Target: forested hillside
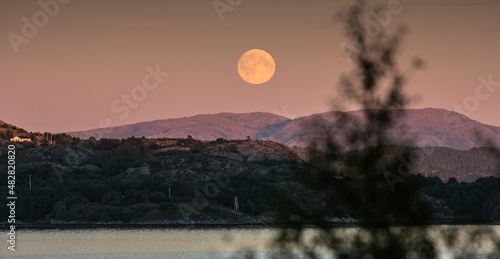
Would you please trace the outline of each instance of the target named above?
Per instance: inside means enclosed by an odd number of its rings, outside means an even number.
[[[276,209],[280,202],[280,193],[287,192],[294,198],[292,212],[300,219],[307,221],[309,206],[314,203],[321,203],[322,193],[312,193],[295,181],[299,175],[301,166],[309,166],[284,145],[272,142],[250,140],[230,141],[222,139],[208,142],[196,140],[190,137],[183,139],[148,139],[144,138],[85,140],[59,136],[62,142],[63,138],[68,143],[52,146],[23,146],[16,143],[16,187],[18,219],[23,222],[116,222],[211,223],[268,223],[273,221]],[[406,184],[423,183],[429,200],[435,209],[436,220],[445,220],[476,216],[499,220],[497,203],[500,198],[499,178],[483,177],[471,183],[459,183],[456,177],[443,182],[438,178],[415,175],[406,178],[404,183],[395,186],[403,189]],[[440,176],[461,166],[472,172],[479,171],[493,164],[488,149],[484,148],[462,151],[437,148],[433,154],[420,160],[422,172],[432,171],[443,163],[447,170],[434,174]],[[331,176],[344,184],[357,184],[358,179],[347,174],[339,175],[335,173]],[[355,217],[355,213],[348,214],[341,208],[337,208],[331,216],[339,218]],[[7,193],[7,178],[0,178],[0,192]],[[1,171],[5,171],[7,158],[4,153],[0,157]],[[239,213],[233,210],[235,196],[239,201]],[[31,174],[32,188],[30,191],[28,178]],[[386,185],[384,177],[380,177],[381,186]],[[0,213],[7,213],[4,205]]]

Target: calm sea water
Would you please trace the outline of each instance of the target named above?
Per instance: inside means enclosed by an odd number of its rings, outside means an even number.
[[[254,258],[268,258],[279,255],[278,251],[271,246],[273,238],[276,236],[277,230],[271,229],[98,229],[76,230],[21,230],[17,232],[16,252],[8,251],[6,240],[0,249],[0,258],[243,258],[249,251],[253,251]],[[437,226],[432,228],[436,234],[441,233],[443,229],[457,227],[469,232],[475,230],[477,226]],[[444,249],[439,250],[441,258],[450,258],[465,251],[457,250],[448,250]],[[485,254],[492,248],[484,245],[473,250],[464,252],[472,252],[478,255]],[[318,248],[321,258],[334,258],[329,254]],[[500,234],[500,226],[491,226],[497,234]],[[315,230],[308,230],[307,235],[313,235]],[[346,229],[346,235],[351,231],[355,229]]]

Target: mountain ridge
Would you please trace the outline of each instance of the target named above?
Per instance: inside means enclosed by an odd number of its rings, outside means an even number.
[[[493,144],[495,146],[500,146],[500,127],[484,124],[470,118],[462,114],[443,109],[435,108],[425,108],[421,109],[405,109],[401,119],[395,116],[395,126],[387,132],[391,138],[403,143],[406,137],[413,141],[410,145],[425,147],[429,146],[448,147],[463,150],[467,150],[471,148]],[[350,119],[359,120],[362,115],[362,110],[356,110],[347,112],[333,111],[303,116],[295,119],[280,131],[271,136],[270,140],[292,146],[307,146],[309,142],[313,139],[315,132],[303,132],[305,125],[312,125],[319,122],[327,127],[336,128],[338,123],[338,115],[342,113],[348,115]],[[479,139],[477,134],[482,135]],[[492,139],[493,143],[487,141]]]
[[[269,140],[291,146],[306,147],[314,136],[312,132],[304,132],[305,128],[318,119],[322,120],[330,127],[334,128],[338,122],[338,114],[343,113],[358,119],[362,117],[362,109],[352,111],[329,111],[291,119],[278,115],[264,112],[203,114],[180,118],[175,118],[138,123],[107,128],[68,132],[67,133],[75,137],[86,138],[93,136],[111,138],[144,137],[151,138],[184,138],[190,135],[195,139],[206,140],[215,140],[219,138],[230,139],[244,139],[248,136],[254,139]],[[388,134],[396,139],[409,138],[415,140],[413,145],[424,147],[429,146],[448,147],[463,150],[491,144],[485,140],[493,140],[494,146],[500,146],[500,127],[479,122],[459,113],[439,108],[423,108],[421,109],[405,109],[402,118],[396,118],[396,127]],[[396,128],[404,132],[400,133],[396,132]],[[482,135],[483,139],[478,138],[477,134]]]
[[[274,123],[282,123],[289,119],[282,116],[263,112],[241,113],[227,113],[207,114],[201,114],[187,117],[164,119],[105,128],[81,131],[65,132],[68,134],[76,137],[87,138],[95,135],[98,138],[104,137],[113,138],[141,137],[156,138],[168,137],[173,138],[184,138],[189,135],[196,139],[205,140],[216,140],[217,138],[236,139],[242,139],[257,134],[258,130]],[[196,125],[197,129],[189,128]]]

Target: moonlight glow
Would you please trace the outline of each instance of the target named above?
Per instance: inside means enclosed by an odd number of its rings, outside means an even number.
[[[238,72],[242,79],[251,84],[262,84],[270,80],[274,74],[275,70],[275,64],[274,60],[270,54],[263,50],[257,49],[253,49],[244,53],[240,58],[238,62]]]

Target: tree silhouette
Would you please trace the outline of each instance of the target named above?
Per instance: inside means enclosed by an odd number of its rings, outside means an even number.
[[[295,179],[313,195],[301,215],[295,202],[285,189],[278,196],[278,219],[281,230],[275,244],[284,251],[298,247],[307,257],[318,257],[317,248],[322,247],[342,258],[433,258],[437,256],[436,246],[432,237],[432,209],[423,191],[423,181],[410,176],[415,168],[415,159],[426,154],[414,153],[407,147],[412,145],[411,138],[401,139],[392,136],[405,136],[404,128],[396,128],[409,99],[403,91],[407,78],[399,69],[396,60],[401,41],[406,32],[406,27],[399,27],[392,34],[382,30],[377,35],[367,34],[363,31],[369,15],[364,1],[358,1],[345,13],[344,26],[346,36],[355,42],[350,58],[354,66],[353,70],[339,79],[342,99],[355,104],[362,109],[354,113],[334,112],[334,119],[319,118],[303,126],[305,131],[314,131],[315,138],[311,140],[308,164],[296,170]],[[490,229],[486,228],[467,237],[472,240],[488,239],[498,247],[498,238]],[[452,228],[441,231],[450,248],[456,244],[458,232]],[[356,228],[348,229],[339,227],[338,220],[355,224]],[[423,62],[415,58],[411,65],[417,69],[423,67]],[[396,146],[400,148],[399,155],[391,156],[389,151]],[[306,235],[305,226],[313,226],[317,231]]]

